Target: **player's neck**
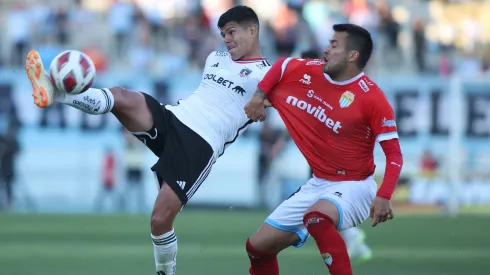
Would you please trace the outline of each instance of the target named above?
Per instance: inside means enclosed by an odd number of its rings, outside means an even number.
[[[338,75],[330,75],[330,77],[333,81],[340,82],[344,82],[352,79],[356,77],[360,74],[364,72],[360,70],[355,69],[357,70],[346,70],[345,72],[337,74]]]
[[[262,52],[260,48],[253,50],[249,53],[240,58],[241,59],[235,60],[237,61],[250,59],[263,58]]]

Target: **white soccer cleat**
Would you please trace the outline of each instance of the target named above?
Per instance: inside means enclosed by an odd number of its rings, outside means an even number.
[[[55,96],[56,90],[51,81],[50,76],[46,72],[42,63],[41,58],[38,52],[32,49],[28,54],[26,58],[26,65],[25,67],[27,75],[32,85],[34,102],[37,106],[41,108],[45,108],[55,103]]]

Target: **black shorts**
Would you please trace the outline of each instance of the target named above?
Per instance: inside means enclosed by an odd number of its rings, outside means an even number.
[[[180,121],[172,112],[168,110],[154,98],[142,92],[146,99],[146,102],[152,114],[154,122],[153,128],[149,131],[145,133],[132,133],[139,139],[159,158],[156,164],[151,168],[157,176],[160,189],[164,181],[175,192],[182,202],[182,207],[191,198],[208,175],[214,162],[214,152],[211,146],[200,136]]]

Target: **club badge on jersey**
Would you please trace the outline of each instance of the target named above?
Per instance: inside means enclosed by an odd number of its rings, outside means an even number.
[[[240,75],[242,77],[246,77],[252,73],[252,71],[248,68],[243,68],[240,72],[239,76]]]
[[[345,91],[341,96],[340,101],[339,99],[340,106],[341,108],[345,108],[350,106],[354,100],[355,96],[352,92],[348,91]]]

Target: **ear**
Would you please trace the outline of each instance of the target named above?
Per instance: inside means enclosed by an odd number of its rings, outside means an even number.
[[[251,35],[257,35],[258,33],[258,25],[256,24],[252,24],[249,26]]]
[[[351,50],[350,52],[349,50],[348,57],[348,61],[351,62],[356,62],[356,61],[359,57],[359,51]]]

